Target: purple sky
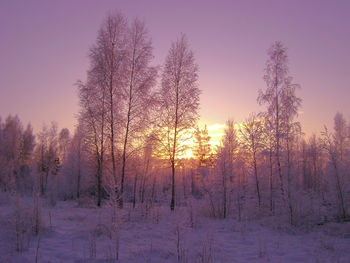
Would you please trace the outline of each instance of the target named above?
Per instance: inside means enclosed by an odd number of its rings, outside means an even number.
[[[137,16],[145,21],[152,37],[154,46],[155,65],[163,62],[171,42],[175,40],[181,32],[186,33],[200,67],[201,109],[201,122],[209,124],[224,123],[229,117],[242,122],[251,112],[262,110],[256,103],[258,88],[266,88],[262,78],[265,62],[267,58],[266,51],[275,40],[281,40],[288,48],[290,64],[290,74],[302,88],[297,94],[303,99],[302,113],[299,118],[306,133],[320,132],[325,123],[333,128],[333,117],[337,111],[343,112],[348,121],[350,112],[350,1],[281,1],[188,1],[184,0],[170,1],[165,0],[153,1],[109,1],[105,0],[35,1],[0,0],[0,116],[4,119],[9,113],[18,115],[24,123],[31,122],[37,132],[44,122],[57,121],[60,127],[73,128],[75,121],[74,115],[78,112],[78,99],[74,83],[79,79],[84,80],[89,62],[87,56],[89,47],[94,43],[99,26],[108,11],[118,9],[130,19]]]

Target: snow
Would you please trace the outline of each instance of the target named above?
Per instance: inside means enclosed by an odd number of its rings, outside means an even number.
[[[22,252],[16,252],[13,216],[16,209],[15,198],[2,194],[0,204],[0,262],[34,262],[37,254],[37,262],[115,262],[115,247],[119,238],[119,262],[125,263],[134,262],[152,262],[156,263],[177,262],[198,262],[202,263],[219,262],[350,262],[350,223],[331,223],[306,229],[292,227],[278,222],[278,218],[274,217],[251,221],[238,222],[232,219],[215,219],[203,217],[195,209],[192,229],[189,214],[189,208],[182,207],[173,212],[166,206],[156,206],[150,210],[140,205],[133,209],[127,204],[123,210],[116,210],[117,229],[112,227],[113,208],[106,203],[101,208],[97,208],[88,201],[78,206],[78,201],[58,201],[54,207],[50,206],[45,199],[41,199],[42,228],[39,241],[32,233],[27,246]],[[24,210],[31,211],[34,201],[30,198],[24,198],[20,201]],[[94,243],[96,247],[96,257],[94,253]]]

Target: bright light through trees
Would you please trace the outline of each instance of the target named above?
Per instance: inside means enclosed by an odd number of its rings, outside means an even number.
[[[75,131],[60,127],[54,122],[49,125],[44,124],[35,135],[31,124],[23,125],[19,117],[11,115],[0,121],[0,223],[0,262],[26,262],[35,258],[35,262],[44,262],[57,259],[47,257],[56,251],[65,248],[64,259],[57,261],[93,262],[230,262],[242,255],[249,255],[249,261],[285,262],[284,253],[279,252],[281,234],[293,240],[293,244],[303,243],[309,234],[309,243],[301,244],[303,253],[300,257],[292,253],[286,261],[318,262],[317,254],[321,251],[325,262],[348,262],[350,245],[347,241],[350,204],[350,134],[349,116],[336,111],[333,127],[325,127],[323,132],[309,136],[304,135],[298,117],[302,101],[297,94],[299,87],[290,75],[287,47],[279,41],[273,42],[267,52],[266,64],[260,66],[264,73],[257,101],[263,111],[249,114],[245,120],[234,121],[230,119],[224,124],[204,124],[200,119],[200,106],[201,87],[198,55],[190,44],[191,37],[181,34],[170,46],[162,65],[155,65],[152,35],[145,23],[138,18],[131,19],[119,12],[109,12],[101,23],[94,43],[87,43],[89,63],[85,79],[77,82],[79,106]],[[309,252],[302,247],[315,241],[315,229],[319,239]],[[222,257],[232,245],[231,255]],[[212,88],[224,97],[219,86]],[[244,247],[243,253],[237,253],[240,244]],[[258,236],[270,232],[274,233],[267,237]],[[336,236],[338,243],[331,243]]]

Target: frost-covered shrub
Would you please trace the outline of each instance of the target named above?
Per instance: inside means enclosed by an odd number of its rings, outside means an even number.
[[[11,216],[10,219],[11,227],[13,230],[13,238],[15,250],[18,252],[22,252],[28,248],[31,235],[32,231],[32,215],[30,209],[24,207],[22,203],[22,201],[18,196],[15,201],[15,210]]]

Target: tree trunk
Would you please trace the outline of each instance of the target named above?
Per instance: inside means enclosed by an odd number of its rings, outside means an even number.
[[[332,156],[332,160],[335,171],[335,175],[337,184],[338,192],[338,197],[339,199],[342,216],[342,219],[345,219],[347,216],[346,209],[344,204],[344,200],[343,196],[342,189],[339,177],[337,164],[334,156]]]
[[[256,181],[256,187],[258,198],[258,205],[260,209],[261,204],[261,200],[260,191],[258,175],[257,167],[256,154],[257,153],[253,152],[253,156],[254,168],[254,173]]]
[[[290,224],[293,225],[294,225],[293,205],[292,201],[291,184],[291,177],[290,173],[291,168],[290,153],[290,149],[289,134],[287,134],[287,174],[288,192],[288,204],[290,219]]]
[[[270,172],[270,212],[271,210],[272,214],[274,214],[273,197],[273,169],[272,156],[272,152],[270,148],[269,155]]]
[[[113,91],[113,85],[114,65],[114,59],[115,61],[114,54],[114,45],[115,43],[113,41],[112,45],[113,49],[112,50],[112,58],[110,68],[111,66],[110,78],[109,83],[109,87],[110,107],[110,118],[111,116],[110,125],[110,139],[111,149],[112,169],[112,173],[115,185],[115,189],[114,190],[116,194],[118,192],[117,187],[116,168],[115,152],[114,147],[114,135],[115,137],[114,130],[114,110]]]
[[[132,60],[132,66],[130,75],[129,90],[129,97],[128,106],[127,117],[126,130],[125,134],[123,151],[122,162],[122,168],[120,192],[119,204],[120,208],[123,208],[123,204],[124,184],[125,176],[126,158],[127,146],[129,133],[131,118],[132,97],[134,75],[135,61],[135,53],[136,51],[134,47],[133,51]]]
[[[173,159],[171,165],[172,173],[172,177],[171,194],[171,202],[170,207],[171,211],[174,211],[175,207],[175,162]]]
[[[170,207],[171,211],[174,211],[175,205],[175,164],[176,156],[177,136],[178,115],[179,99],[179,80],[177,80],[176,87],[176,95],[175,114],[175,120],[174,133],[173,150],[171,158],[172,172],[172,185],[171,190],[172,188],[171,198],[171,202]]]
[[[80,197],[80,189],[81,173],[81,144],[80,139],[79,137],[78,148],[78,168],[77,181],[77,185],[76,194],[78,200]]]
[[[278,71],[277,64],[275,69],[276,73],[275,80],[275,84],[276,112],[275,111],[276,117],[275,137],[276,141],[276,157],[280,182],[280,187],[282,198],[284,204],[285,206],[285,201],[284,186],[282,173],[280,159],[280,121],[279,116],[280,118],[279,105],[279,94],[278,85],[279,81],[277,73]]]
[[[137,182],[138,178],[138,174],[136,171],[135,175],[133,189],[133,208],[135,208],[136,204],[136,194]]]
[[[99,207],[101,206],[102,192],[102,178],[101,163],[98,164],[97,175],[97,206]]]

